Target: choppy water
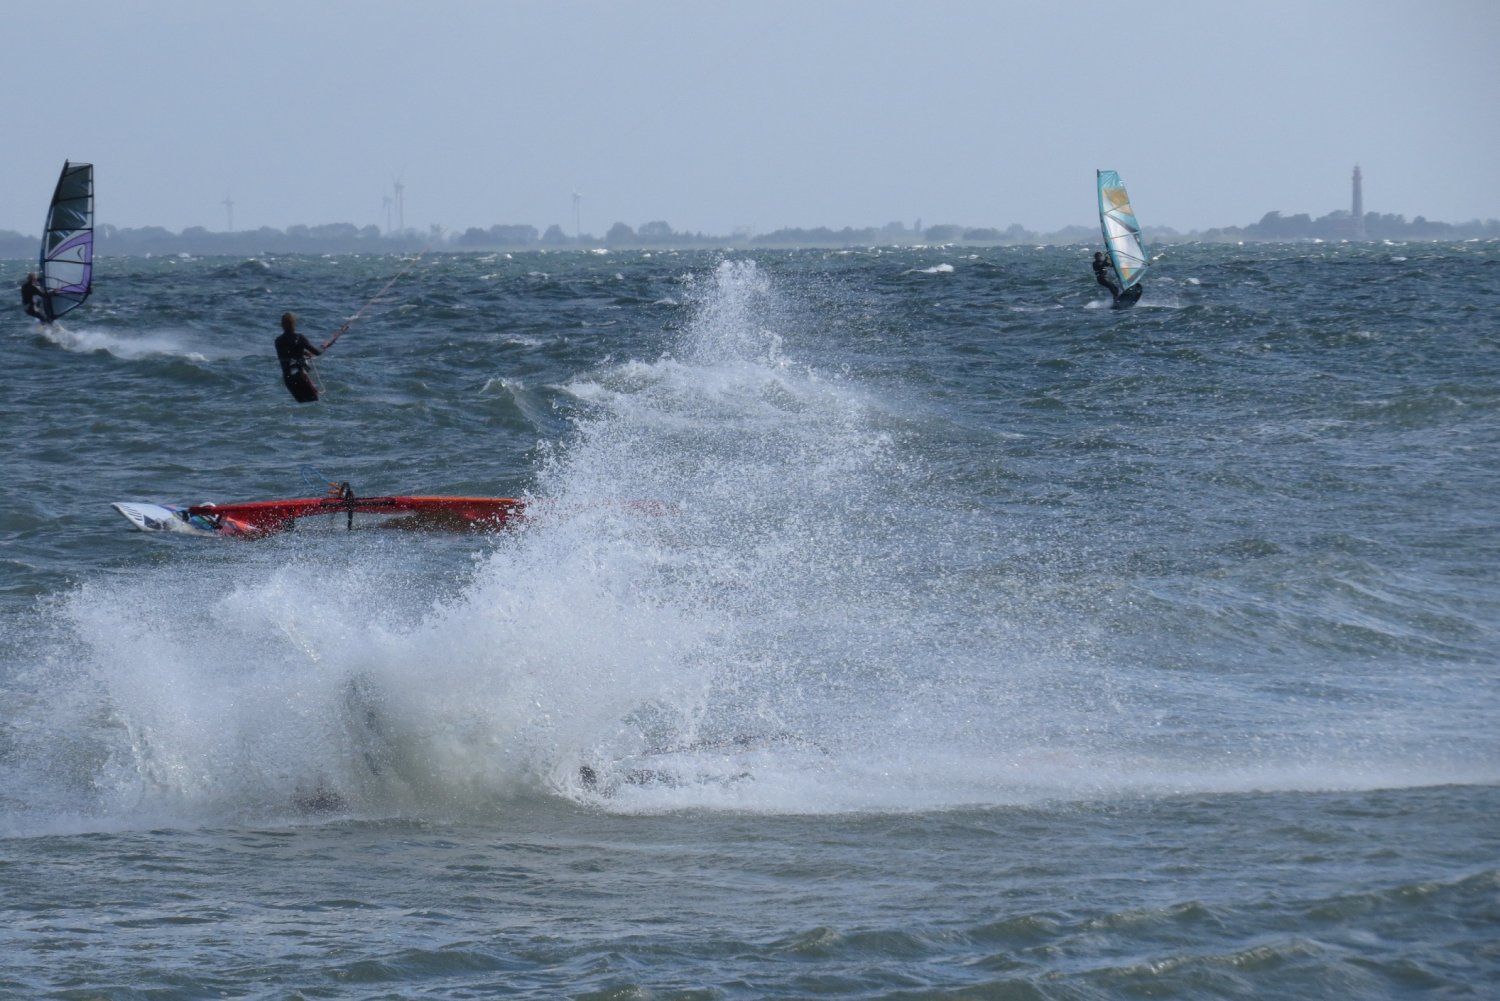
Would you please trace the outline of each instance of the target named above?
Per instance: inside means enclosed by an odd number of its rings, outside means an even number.
[[[0,381],[6,475],[0,484],[0,996],[24,998],[1373,998],[1490,997],[1500,984],[1500,247],[1459,245],[1172,248],[1138,309],[1102,309],[1082,249],[427,256],[318,363],[326,400],[299,408],[281,387],[270,343],[287,308],[321,340],[401,268],[396,258],[105,259],[91,302],[46,336],[17,312],[4,326],[10,365]],[[365,493],[497,494],[544,500],[530,524],[496,537],[305,531],[250,544],[132,532],[109,501],[235,501],[307,494],[308,465]],[[25,262],[0,262],[0,279],[18,285]]]

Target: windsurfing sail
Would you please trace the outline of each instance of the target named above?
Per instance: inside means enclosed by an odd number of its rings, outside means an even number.
[[[425,496],[355,497],[351,495],[221,504],[171,505],[119,502],[111,505],[142,531],[168,531],[198,535],[236,536],[254,538],[292,529],[299,523],[310,526],[321,518],[324,527],[351,529],[358,527],[461,531],[488,531],[506,527],[511,521],[524,518],[525,504],[516,498]]]
[[[1141,281],[1150,263],[1149,254],[1141,234],[1141,230],[1125,188],[1117,172],[1113,170],[1097,170],[1097,181],[1100,222],[1107,251],[1121,282],[1122,289],[1127,289]]]
[[[328,515],[331,524],[353,529],[358,516],[382,527],[460,530],[489,530],[504,527],[509,521],[522,515],[525,504],[513,498],[410,496],[356,497],[352,495],[345,496],[186,506],[182,511],[187,518],[202,518],[229,525],[228,534],[266,535],[292,528],[299,520]]]
[[[530,519],[533,512],[553,510],[551,502],[543,501],[535,505],[517,498],[453,496],[395,496],[363,497],[354,495],[348,484],[333,484],[328,496],[219,504],[206,503],[189,505],[136,502],[116,502],[111,505],[137,528],[149,532],[172,532],[192,535],[258,538],[301,527],[309,530],[373,528],[471,532],[490,532]],[[638,514],[657,516],[673,513],[672,506],[654,501],[628,501],[620,506]]]
[[[40,270],[48,319],[55,320],[83,303],[91,292],[94,243],[94,192],[92,164],[65,162],[46,217],[40,257]]]

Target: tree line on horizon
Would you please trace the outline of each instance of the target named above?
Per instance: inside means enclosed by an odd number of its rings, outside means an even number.
[[[653,221],[636,228],[618,221],[600,238],[591,234],[567,235],[556,223],[542,232],[529,225],[503,224],[446,233],[442,227],[386,233],[373,225],[361,227],[346,223],[219,232],[193,226],[177,234],[160,227],[120,228],[106,224],[96,228],[96,250],[102,255],[132,256],[215,255],[254,255],[264,253],[387,253],[429,251],[528,250],[767,247],[827,246],[834,247],[902,244],[1027,245],[1065,245],[1098,242],[1098,230],[1090,226],[1068,226],[1050,233],[1033,232],[1015,223],[1005,229],[942,224],[923,227],[920,220],[910,226],[897,222],[870,228],[785,228],[762,234],[739,232],[729,236],[674,231],[665,221]],[[1315,219],[1304,213],[1288,216],[1269,211],[1257,223],[1182,233],[1167,227],[1145,227],[1145,234],[1151,242],[1279,242],[1355,240],[1356,231],[1352,212],[1339,210]],[[1365,240],[1443,241],[1500,238],[1500,220],[1456,224],[1373,212],[1365,214]],[[0,229],[0,257],[25,259],[37,255],[40,238]]]

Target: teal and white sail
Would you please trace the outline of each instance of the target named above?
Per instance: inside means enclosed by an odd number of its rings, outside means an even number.
[[[1126,190],[1117,172],[1112,170],[1098,170],[1097,177],[1100,220],[1105,246],[1124,289],[1140,282],[1150,264],[1150,258]]]
[[[46,217],[40,257],[40,270],[49,320],[54,320],[82,304],[91,292],[94,242],[94,201],[93,168],[91,164],[65,162]]]

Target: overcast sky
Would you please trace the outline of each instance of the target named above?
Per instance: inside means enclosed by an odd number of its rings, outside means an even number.
[[[1500,217],[1500,188],[1489,175],[1500,160],[1500,3],[1495,0],[1144,0],[1136,5],[1066,0],[298,0],[77,0],[12,9],[1,71],[10,133],[0,165],[0,228],[35,235],[64,159],[95,162],[99,223],[226,230],[232,198],[234,229],[345,222],[386,227],[395,182],[403,184],[406,227],[458,229],[507,223],[574,228],[573,192],[579,191],[582,232],[601,235],[616,221],[717,234],[795,228],[949,223],[1040,230],[1095,223],[1094,168],[1119,170],[1143,223],[1187,230],[1257,221],[1267,210],[1318,215],[1349,206],[1351,168],[1362,166],[1366,210],[1447,221]]]

